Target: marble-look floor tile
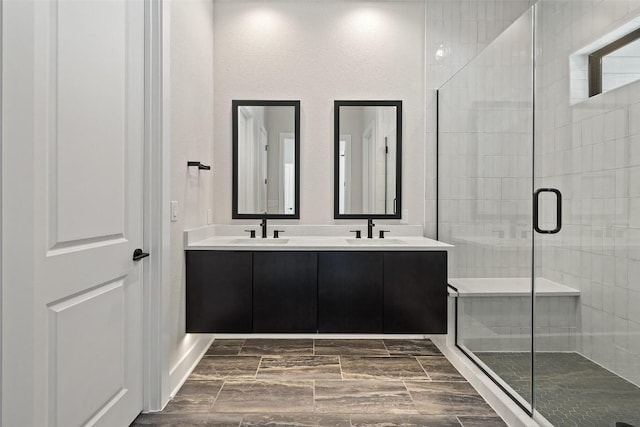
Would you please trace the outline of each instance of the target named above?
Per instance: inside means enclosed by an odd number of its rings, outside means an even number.
[[[416,408],[402,381],[389,381],[351,380],[334,381],[318,380],[315,384],[315,411],[321,413],[362,413],[417,414]]]
[[[507,425],[501,418],[497,417],[490,417],[468,416],[460,416],[459,419],[463,427],[507,427]]]
[[[246,339],[244,344],[240,351],[239,355],[313,355],[313,339]]]
[[[342,356],[340,358],[342,369],[344,379],[396,379],[419,380],[429,380],[429,378],[415,357],[386,357]]]
[[[431,340],[427,339],[385,339],[384,343],[390,354],[391,355],[409,355],[413,356],[436,355],[442,356],[442,354],[438,348],[433,344]]]
[[[260,380],[248,381],[226,380],[212,408],[212,412],[244,412],[249,413],[253,412],[262,413],[285,412],[313,412],[313,381],[266,381]]]
[[[204,356],[201,360],[190,376],[189,380],[207,380],[226,379],[231,378],[235,379],[240,378],[255,378],[260,360],[260,356]]]
[[[351,425],[354,427],[417,427],[460,427],[460,424],[455,416],[416,415],[388,415],[382,414],[380,415],[355,415],[351,417]]]
[[[242,419],[242,415],[236,414],[170,414],[155,413],[151,414],[143,414],[139,415],[131,426],[135,427],[141,426],[150,427],[238,427]]]
[[[209,349],[207,350],[206,355],[239,355],[240,350],[243,345],[245,341],[244,339],[215,339]]]
[[[258,370],[257,379],[268,379],[272,378],[291,379],[342,379],[339,356],[264,356],[261,362]]]
[[[241,426],[245,427],[256,426],[310,427],[351,427],[350,419],[348,415],[314,414],[252,414],[244,416],[242,421]]]
[[[172,413],[208,413],[216,397],[222,386],[223,381],[219,380],[213,381],[204,381],[187,380],[176,395],[166,406],[162,412],[167,414]]]
[[[466,381],[465,379],[449,361],[443,356],[420,356],[416,358],[433,381]]]
[[[407,381],[405,383],[417,408],[421,414],[446,415],[486,415],[497,416],[493,410],[469,383],[465,382],[429,382]]]
[[[388,356],[389,354],[382,340],[376,339],[342,339],[338,340],[322,339],[316,339],[314,344],[315,354],[318,355],[354,355],[377,356]]]

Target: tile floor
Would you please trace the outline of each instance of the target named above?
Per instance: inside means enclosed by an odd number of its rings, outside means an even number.
[[[640,388],[609,371],[577,353],[548,353],[538,352],[536,356],[536,394],[537,410],[555,426],[578,427],[601,427],[615,426],[617,421],[636,426],[640,426]],[[529,353],[495,352],[475,352],[479,358],[528,402],[531,397],[531,357]]]
[[[181,389],[161,413],[140,415],[131,426],[386,426],[482,427],[507,426],[429,340],[391,340],[369,339],[354,340],[296,339],[277,340],[257,339],[236,340],[228,339],[215,341]]]

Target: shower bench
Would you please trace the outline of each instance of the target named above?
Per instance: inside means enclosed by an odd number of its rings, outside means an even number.
[[[457,340],[473,351],[529,351],[531,343],[531,313],[532,303],[530,278],[449,278],[449,297],[457,299]],[[580,290],[542,278],[535,281],[536,296],[535,300],[536,322],[536,350],[541,351],[575,351],[578,328]]]

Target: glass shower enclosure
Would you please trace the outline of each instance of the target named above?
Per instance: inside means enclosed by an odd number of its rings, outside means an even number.
[[[456,345],[520,406],[540,421],[559,426],[640,426],[640,238],[640,156],[634,151],[640,149],[640,127],[632,119],[640,120],[640,80],[591,98],[579,99],[576,81],[586,71],[576,66],[575,53],[624,24],[629,29],[640,14],[640,2],[587,2],[540,0],[438,90],[438,239],[456,245],[450,258],[449,283],[457,292]],[[597,14],[603,14],[602,22],[593,20]]]

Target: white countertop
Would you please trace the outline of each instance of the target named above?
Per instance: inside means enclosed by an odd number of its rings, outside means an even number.
[[[450,290],[449,295],[463,297],[491,297],[514,296],[525,297],[531,295],[531,278],[449,278],[447,283],[457,289],[457,293]],[[571,287],[542,278],[536,278],[535,285],[535,292],[536,296],[571,296],[576,297],[580,295],[580,291]]]
[[[424,237],[414,236],[404,236],[369,239],[365,238],[357,239],[347,236],[296,236],[288,237],[284,236],[278,239],[269,238],[263,239],[259,237],[252,239],[248,237],[236,236],[214,236],[202,240],[191,242],[185,245],[185,250],[219,250],[264,251],[384,251],[449,251],[454,246]]]

